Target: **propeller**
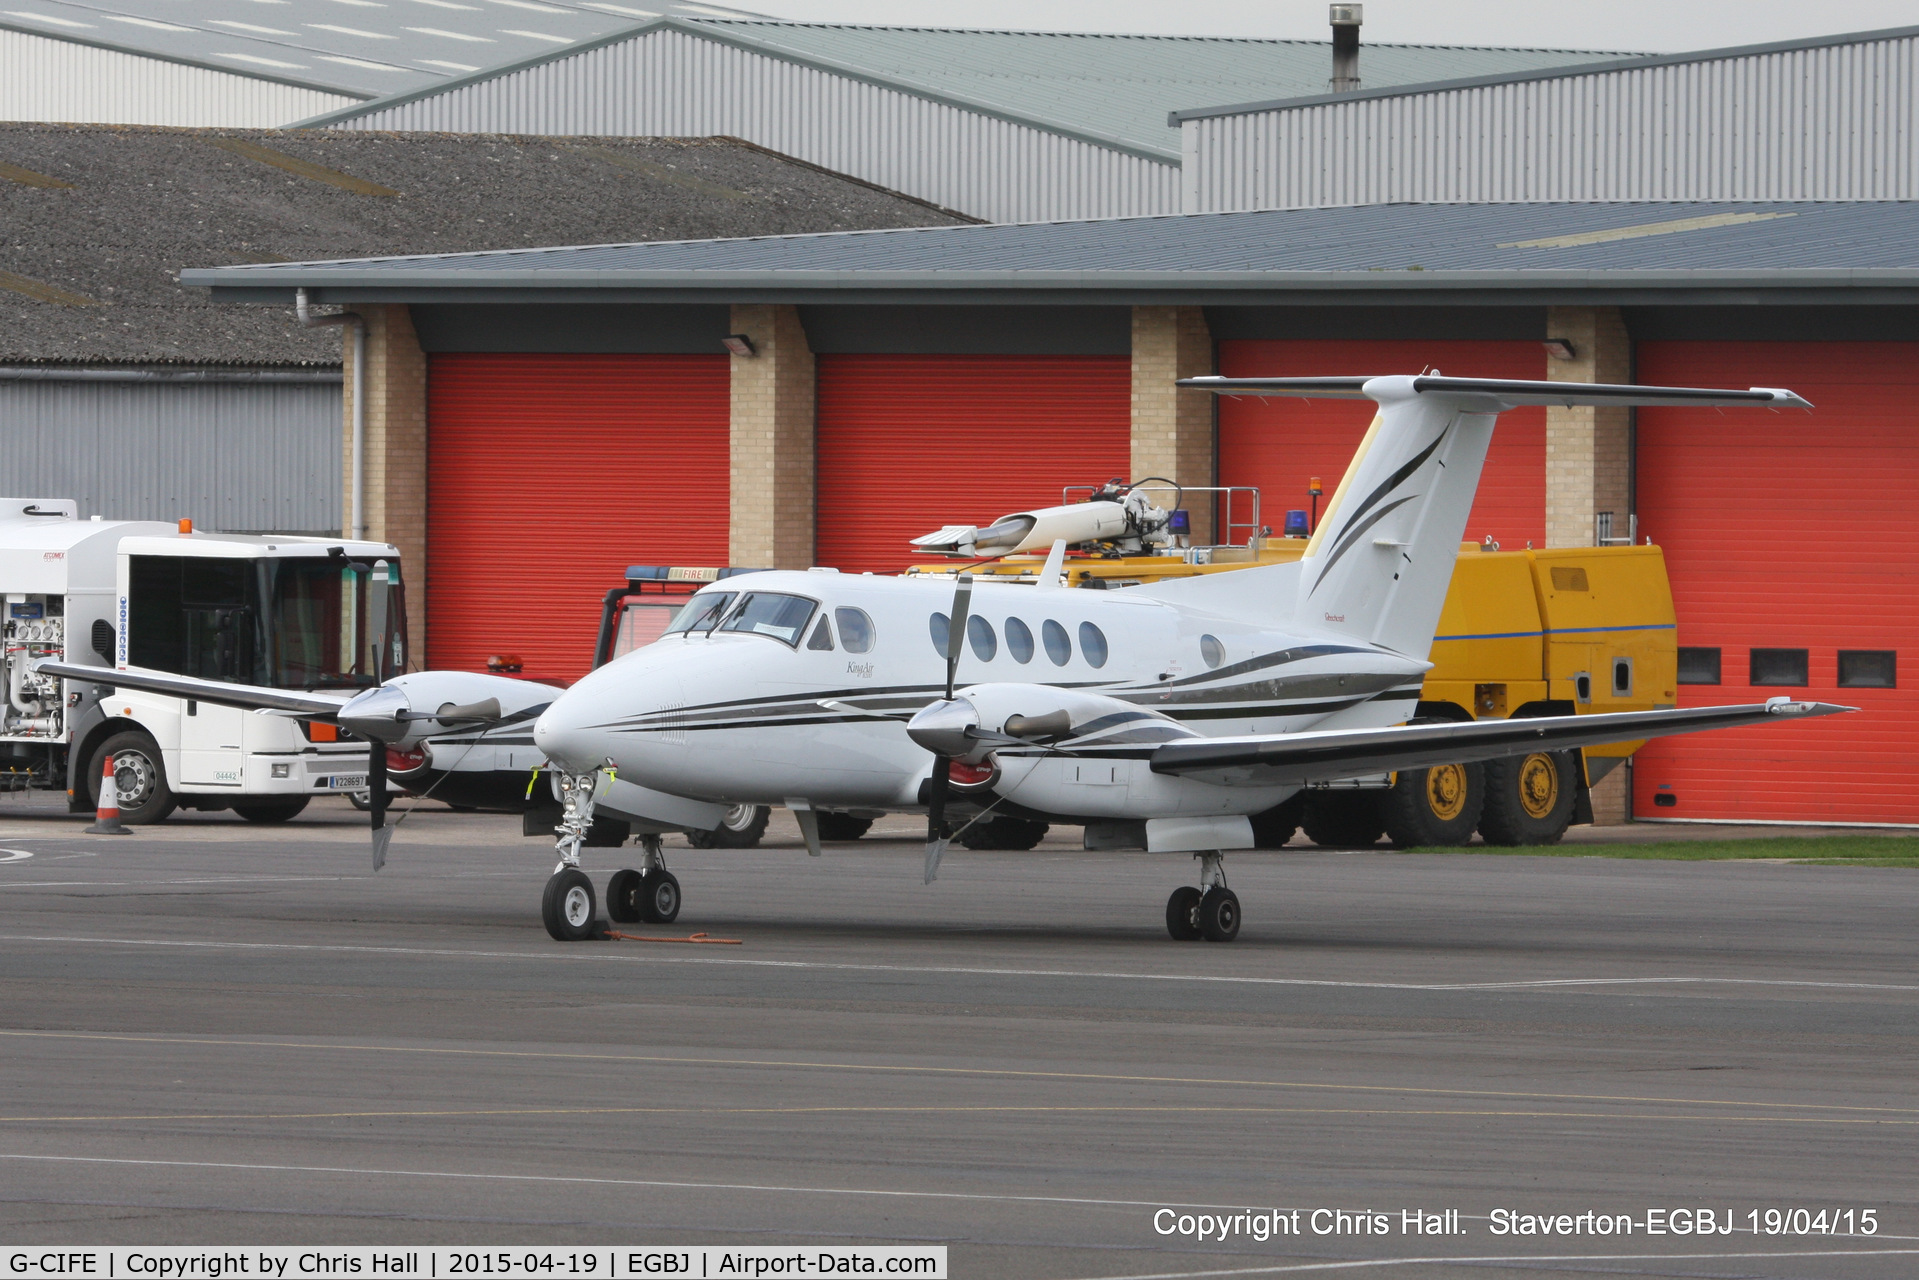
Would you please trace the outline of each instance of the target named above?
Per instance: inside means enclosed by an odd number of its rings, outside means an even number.
[[[951,755],[935,750],[928,799],[928,829],[926,851],[925,882],[931,884],[937,877],[938,865],[947,843],[945,831],[945,812],[950,784]],[[951,704],[954,700],[957,667],[965,640],[973,582],[972,574],[960,574],[958,580],[948,627],[944,703]]]

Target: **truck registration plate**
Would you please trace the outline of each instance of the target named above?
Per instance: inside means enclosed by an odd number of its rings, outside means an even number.
[[[337,790],[358,790],[368,787],[366,774],[344,774],[324,777],[321,781],[323,788]]]

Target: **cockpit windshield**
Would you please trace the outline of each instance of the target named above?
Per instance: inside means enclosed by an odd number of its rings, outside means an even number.
[[[690,598],[674,618],[663,634],[668,635],[691,631],[710,629],[724,613],[726,609],[737,597],[737,593],[730,592],[699,593]]]
[[[758,592],[747,594],[739,607],[722,624],[721,630],[770,636],[795,646],[817,606],[815,601],[798,596]]]

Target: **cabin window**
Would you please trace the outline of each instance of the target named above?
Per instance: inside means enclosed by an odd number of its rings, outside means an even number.
[[[1081,652],[1088,663],[1095,668],[1102,668],[1107,661],[1109,652],[1107,641],[1101,630],[1092,622],[1082,622],[1078,629]]]
[[[1072,654],[1071,641],[1064,627],[1055,620],[1047,619],[1042,624],[1042,639],[1047,656],[1056,666],[1063,666],[1070,661]]]
[[[1849,688],[1896,688],[1896,651],[1852,651],[1840,650],[1838,654],[1838,686]]]
[[[1009,617],[1004,624],[1006,641],[1009,652],[1016,662],[1023,664],[1030,663],[1035,651],[1034,637],[1029,627],[1018,617]]]
[[[946,614],[936,612],[929,617],[929,632],[935,651],[943,657],[946,655],[950,631],[950,621]]]
[[[725,631],[769,636],[790,645],[796,645],[816,607],[815,601],[802,597],[770,593],[749,593],[721,627]]]
[[[725,610],[737,597],[737,593],[721,592],[696,594],[686,604],[662,634],[671,634],[709,628],[716,623]]]
[[[1721,649],[1714,647],[1682,647],[1678,649],[1677,678],[1679,684],[1719,685],[1722,681],[1721,668]]]
[[[1200,637],[1200,650],[1203,661],[1210,668],[1217,668],[1224,661],[1225,651],[1222,642],[1216,637],[1209,634]]]
[[[822,615],[813,631],[811,638],[806,646],[808,650],[819,651],[830,651],[835,648],[828,619]]]
[[[1750,666],[1749,683],[1754,686],[1804,686],[1808,684],[1808,649],[1789,649],[1755,648],[1750,651]]]
[[[982,661],[991,661],[997,653],[998,641],[993,628],[987,620],[978,615],[973,615],[968,620],[967,626],[968,638],[972,649],[977,658]]]
[[[839,607],[833,613],[838,626],[840,641],[848,653],[866,653],[872,648],[875,633],[872,621],[864,611],[850,607]]]

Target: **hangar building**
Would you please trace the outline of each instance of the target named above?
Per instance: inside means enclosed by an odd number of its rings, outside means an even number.
[[[1299,506],[1308,476],[1340,474],[1368,417],[1359,405],[1211,399],[1172,388],[1175,376],[1441,371],[1486,376],[1735,386],[1790,385],[1819,407],[1810,418],[1664,409],[1519,411],[1503,418],[1469,532],[1510,546],[1586,546],[1632,527],[1666,547],[1682,624],[1686,702],[1743,701],[1779,693],[1857,703],[1872,713],[1759,736],[1654,744],[1633,769],[1632,812],[1672,818],[1919,823],[1919,765],[1910,639],[1919,620],[1919,434],[1919,217],[1907,202],[1587,202],[1368,206],[231,267],[184,274],[223,301],[285,302],[297,287],[373,316],[370,429],[388,492],[426,495],[424,522],[374,527],[425,567],[429,663],[470,668],[505,647],[524,657],[527,675],[568,680],[586,667],[599,597],[633,561],[891,569],[906,562],[909,535],[1057,499],[1062,485],[1131,474],[1262,487],[1272,507]],[[726,354],[729,333],[748,336],[751,354]]]

